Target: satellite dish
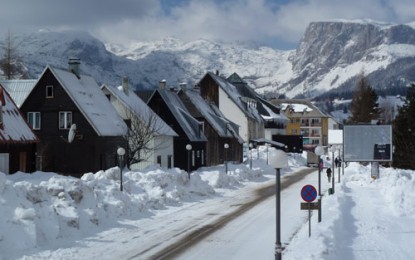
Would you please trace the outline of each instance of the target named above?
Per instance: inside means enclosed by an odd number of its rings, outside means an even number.
[[[74,140],[76,128],[76,124],[72,124],[69,131],[68,136],[68,142],[70,143]]]

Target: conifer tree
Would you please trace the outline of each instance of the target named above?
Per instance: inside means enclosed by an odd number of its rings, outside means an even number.
[[[377,103],[378,97],[376,93],[367,80],[363,72],[362,72],[357,83],[356,88],[353,94],[350,110],[351,115],[347,123],[353,124],[366,123],[371,123],[371,120],[379,119],[380,114],[380,110]]]
[[[407,92],[406,100],[403,106],[399,110],[398,114],[395,119],[393,125],[393,143],[394,147],[393,160],[393,166],[398,168],[407,169],[415,169],[415,84],[413,83]]]

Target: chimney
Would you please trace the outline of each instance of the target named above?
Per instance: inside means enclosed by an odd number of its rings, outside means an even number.
[[[75,74],[78,78],[79,80],[80,76],[80,59],[78,58],[69,58],[68,67],[69,71]]]
[[[129,94],[128,77],[126,76],[125,76],[122,79],[122,88],[123,92],[127,95]]]
[[[183,82],[179,83],[179,89],[181,89],[186,90],[187,87],[187,83],[186,82]]]
[[[166,85],[166,80],[164,79],[160,81],[159,84],[160,89],[165,89]]]
[[[219,70],[216,70],[215,74],[218,76],[219,76]]]

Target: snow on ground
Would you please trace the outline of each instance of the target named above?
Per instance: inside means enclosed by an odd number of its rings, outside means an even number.
[[[12,175],[0,174],[0,259],[90,259],[97,254],[96,249],[107,260],[120,255],[114,250],[137,246],[126,243],[139,235],[140,230],[147,236],[140,238],[140,244],[151,238],[149,231],[161,228],[159,220],[168,221],[165,216],[177,216],[167,224],[172,230],[175,225],[183,224],[189,212],[201,218],[208,208],[229,206],[237,199],[248,199],[249,191],[273,182],[275,178],[275,170],[266,165],[266,155],[264,148],[259,153],[260,159],[256,159],[257,152],[253,153],[254,161],[252,171],[245,165],[230,165],[228,175],[224,171],[224,166],[203,168],[193,173],[189,182],[186,172],[176,169],[149,168],[144,172],[123,172],[124,192],[119,191],[119,170],[115,168],[95,173],[87,173],[80,179],[62,176],[52,173],[37,172],[32,174],[19,173]],[[370,167],[352,163],[345,170],[342,182],[336,185],[335,195],[325,195],[323,201],[323,221],[317,224],[317,213],[312,216],[312,236],[308,238],[308,224],[304,223],[292,237],[284,252],[283,259],[415,259],[415,251],[413,244],[415,237],[415,176],[413,171],[381,168],[380,179],[373,181],[370,177]],[[286,176],[305,166],[304,155],[290,155],[289,168],[282,171],[282,175]],[[258,249],[260,259],[272,259],[273,252]],[[299,207],[299,196],[286,196],[292,198],[294,207]],[[299,194],[297,189],[291,191]],[[275,240],[267,242],[274,244]]]

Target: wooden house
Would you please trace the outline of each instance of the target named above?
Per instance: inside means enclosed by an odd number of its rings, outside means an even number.
[[[7,174],[19,171],[24,172],[33,172],[35,169],[35,158],[36,144],[39,140],[30,128],[14,102],[2,85],[0,83],[0,171]]]
[[[194,170],[206,165],[206,147],[207,139],[204,133],[204,126],[203,121],[199,121],[192,116],[178,96],[176,89],[166,89],[163,83],[160,88],[154,91],[150,97],[147,103],[179,136],[174,137],[174,164],[175,166],[185,170]],[[190,151],[185,148],[187,147],[191,147]]]
[[[134,163],[130,165],[130,169],[142,169],[150,165],[158,164],[162,167],[169,168],[175,167],[173,158],[174,150],[174,137],[177,135],[172,128],[168,125],[140,98],[128,87],[128,79],[123,77],[123,82],[121,86],[115,87],[105,85],[101,86],[102,90],[121,117],[128,122],[129,128],[129,145],[128,149],[130,158],[134,158]]]
[[[267,140],[274,140],[273,136],[280,135],[286,135],[286,129],[288,122],[289,124],[289,119],[282,113],[280,113],[280,108],[268,101],[263,98],[251,88],[249,86],[237,73],[234,73],[226,79],[229,82],[235,86],[242,100],[242,101],[254,103],[257,110],[261,117],[264,122],[264,138]]]
[[[69,70],[57,69],[47,65],[34,87],[21,106],[21,110],[26,117],[27,121],[40,140],[37,149],[37,169],[44,171],[52,171],[57,173],[79,177],[86,172],[94,172],[107,169],[118,165],[116,151],[118,147],[126,147],[127,126],[108,100],[96,82],[92,77],[80,74],[79,67],[80,63],[78,59],[72,59],[69,64]]]
[[[279,148],[284,144],[273,141],[275,136],[281,134],[285,134],[285,129],[289,121],[287,117],[279,111],[278,107],[267,101],[255,92],[245,81],[240,78],[238,74],[234,73],[229,77],[225,78],[214,73],[208,72],[199,82],[201,96],[208,101],[215,103],[226,118],[240,126],[239,133],[245,143],[245,153],[248,148],[248,143],[253,143],[254,145],[267,144]]]
[[[204,132],[208,140],[206,147],[206,165],[209,166],[221,164],[227,161],[231,161],[239,163],[242,162],[243,156],[243,140],[238,133],[239,126],[228,120],[213,102],[208,102],[200,96],[200,91],[197,87],[193,89],[181,89],[178,93],[179,96],[192,116],[204,124]],[[227,143],[228,148],[224,149]]]

